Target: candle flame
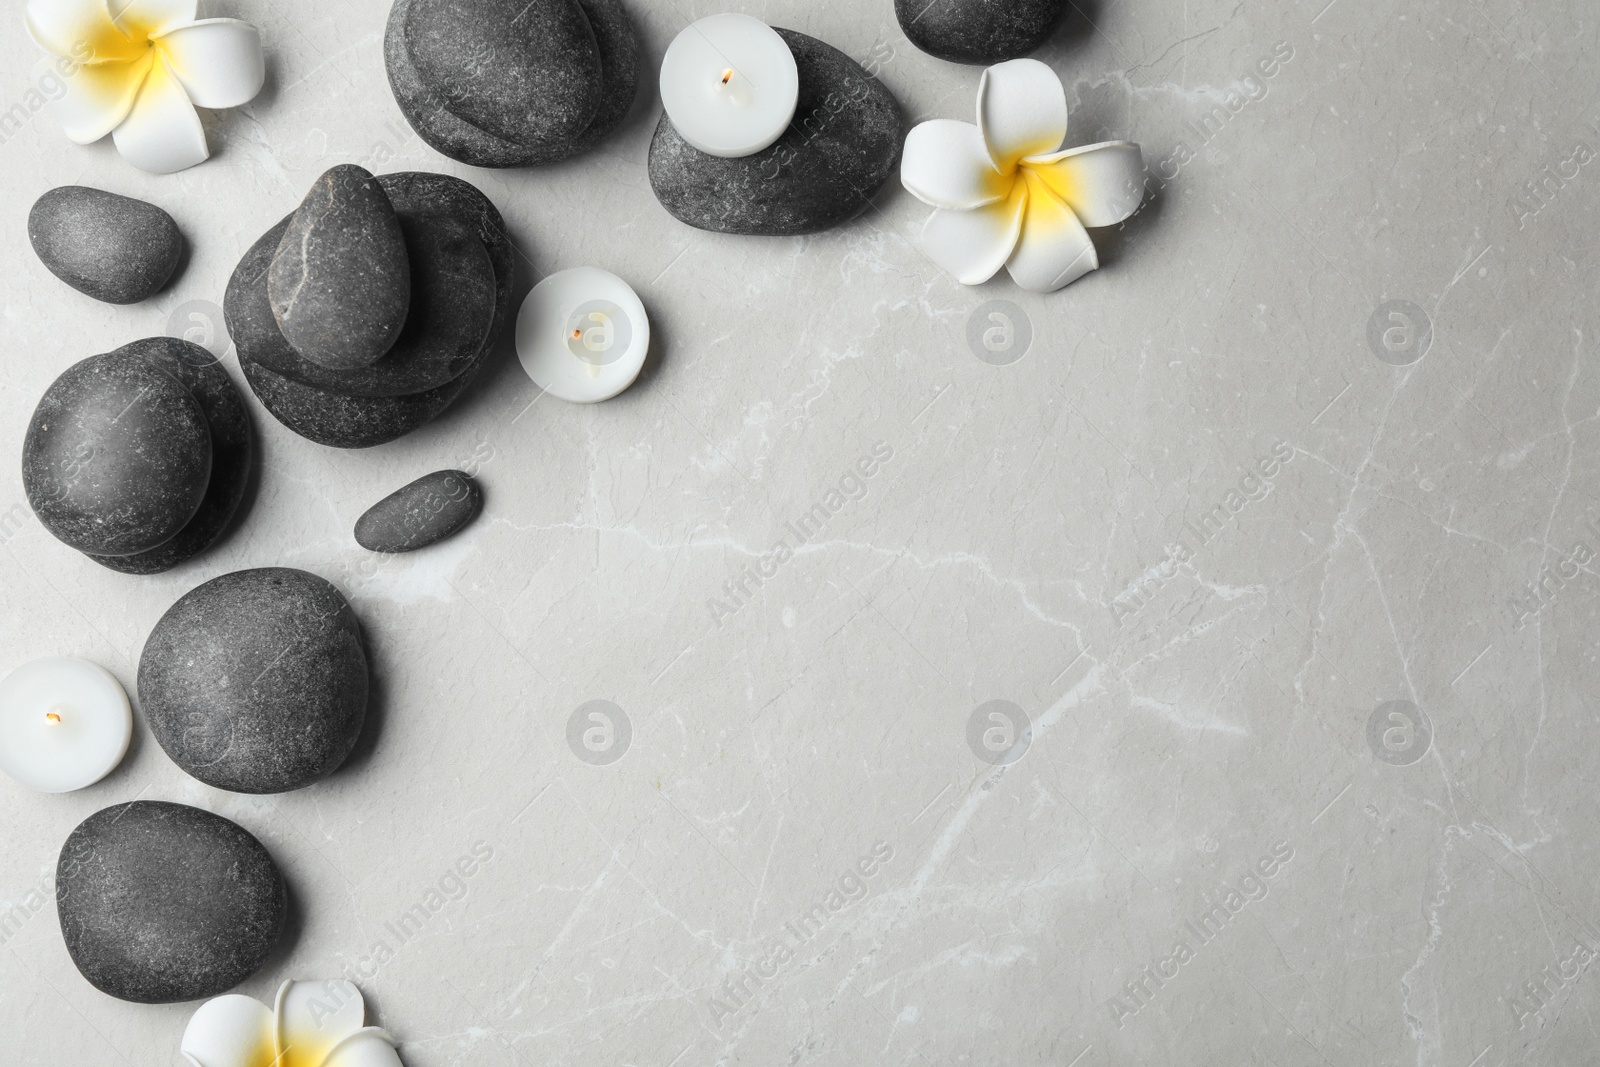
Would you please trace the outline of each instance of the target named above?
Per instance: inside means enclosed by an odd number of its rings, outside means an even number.
[[[726,68],[722,74],[721,79],[721,84],[725,85],[729,84],[734,76],[735,71],[731,68]]]
[[[46,713],[46,721],[52,724],[59,724],[61,721],[61,715],[54,711]]]

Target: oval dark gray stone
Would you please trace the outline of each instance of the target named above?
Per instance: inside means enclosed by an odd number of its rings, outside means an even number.
[[[406,323],[411,296],[410,256],[400,222],[386,194],[371,173],[358,166],[345,164],[329,169],[316,182],[286,226],[266,276],[272,312],[284,338],[299,356],[319,367],[343,372],[368,366],[390,352]]]
[[[158,621],[141,654],[137,684],[142,710],[158,743],[183,770],[209,786],[250,794],[279,793],[308,786],[337,770],[354,747],[364,722],[369,685],[368,664],[358,620],[342,594],[328,581],[295,568],[265,568],[228,573],[201,585],[178,600]]]
[[[34,250],[46,267],[63,282],[95,299],[118,305],[137,303],[155,294],[169,281],[182,256],[184,240],[173,218],[161,208],[143,201],[88,187],[70,186],[49,190],[34,204],[28,219],[28,233]]]
[[[266,848],[252,834],[222,816],[181,804],[142,800],[103,809],[80,823],[61,849],[56,874],[56,901],[62,934],[72,960],[84,977],[101,992],[126,1001],[158,1005],[218,996],[248,978],[265,963],[284,929],[289,898],[282,874]]]
[[[202,408],[181,382],[152,363],[99,355],[82,360],[63,372],[43,395],[30,422],[24,444],[22,469],[25,492],[41,523],[58,539],[83,552],[111,556],[128,555],[152,549],[174,537],[196,514],[207,492],[213,459],[210,430]]]
[[[403,29],[411,61],[422,81],[456,115],[488,133],[508,141],[537,144],[564,141],[580,135],[591,123],[599,110],[603,86],[599,51],[594,31],[576,0],[411,0]]]
[[[155,548],[124,556],[89,555],[96,562],[118,572],[141,575],[162,572],[186,562],[211,548],[227,532],[243,499],[252,474],[254,437],[251,420],[238,388],[213,354],[196,344],[173,337],[155,337],[134,342],[106,355],[108,359],[145,359],[183,384],[198,403],[209,427],[212,446],[212,467],[207,491],[193,518],[175,536]]]
[[[445,386],[412,396],[377,398],[335,396],[289,380],[252,361],[241,347],[238,357],[247,382],[271,415],[292,431],[317,443],[340,448],[366,448],[392,441],[421,427],[447,409],[471,384],[487,360],[511,313],[517,254],[499,212],[485,195],[470,183],[451,176],[427,172],[399,172],[378,178],[399,211],[454,218],[472,227],[488,251],[496,279],[496,307],[493,325],[478,357],[466,371]],[[247,266],[242,263],[234,278],[238,279]]]
[[[482,492],[476,480],[460,470],[442,470],[421,477],[381,500],[361,516],[354,528],[355,539],[362,547],[375,552],[396,553],[412,551],[432,545],[460,531],[478,515],[482,506]]]
[[[337,395],[379,397],[409,395],[440,387],[464,372],[480,351],[494,318],[497,286],[493,265],[473,226],[448,216],[408,210],[400,219],[411,264],[410,313],[402,332],[386,356],[371,365],[337,371],[300,357],[279,329],[268,294],[270,277],[275,265],[273,236],[281,230],[286,240],[288,219],[270,231],[246,253],[225,295],[225,312],[231,336],[240,353],[277,374],[304,385]]]
[[[796,31],[777,29],[794,53],[799,75],[799,98],[795,119],[779,140],[761,152],[741,158],[721,158],[704,153],[687,143],[663,114],[649,150],[648,170],[653,192],[665,208],[679,220],[703,230],[744,235],[789,236],[821,232],[860,213],[897,168],[906,131],[901,109],[891,93],[855,61],[830,45]]]
[[[385,38],[385,62],[392,91],[408,123],[426,143],[447,156],[476,167],[499,168],[549,164],[588,151],[620,124],[634,103],[639,75],[638,42],[633,23],[619,0],[576,0],[594,32],[600,63],[602,89],[598,110],[583,132],[546,141],[511,140],[488,132],[452,111],[446,99],[429,87],[413,62],[404,32],[412,0],[397,0],[391,10]]]
[[[1048,40],[1067,10],[1067,0],[932,0],[895,0],[895,14],[903,31],[916,47],[941,59],[967,64],[990,65],[1032,54]]]

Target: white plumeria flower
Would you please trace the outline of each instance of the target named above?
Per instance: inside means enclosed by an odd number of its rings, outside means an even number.
[[[253,100],[264,84],[265,66],[258,30],[245,22],[224,18],[197,20],[197,0],[28,0],[25,17],[31,38],[55,59],[47,61],[62,78],[66,90],[53,106],[70,140],[85,145],[111,134],[121,155],[136,167],[154,173],[173,173],[193,166],[209,158],[209,150],[196,106],[224,110]]]
[[[1113,225],[1131,216],[1143,199],[1145,180],[1140,146],[1117,140],[1060,151],[1067,132],[1067,104],[1062,82],[1048,65],[1033,59],[1016,59],[987,68],[979,85],[976,125],[953,120],[934,120],[918,124],[908,135],[902,161],[902,183],[913,195],[937,209],[924,226],[923,242],[927,255],[966,286],[986,283],[1003,265],[1021,288],[1040,293],[1057,290],[1099,266],[1096,250],[1086,228]]]
[[[402,1067],[393,1038],[380,1028],[365,1026],[365,1007],[358,988],[345,980],[313,982],[285,981],[277,993],[275,1010],[246,995],[230,994],[211,999],[199,1008],[189,1022],[181,1042],[181,1052],[191,1067]]]

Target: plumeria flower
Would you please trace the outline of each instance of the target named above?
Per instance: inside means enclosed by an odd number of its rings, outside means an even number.
[[[383,1029],[364,1026],[365,1006],[358,989],[345,980],[313,982],[285,981],[277,993],[275,1010],[250,997],[230,993],[205,1002],[195,1013],[183,1034],[180,1050],[190,1067],[402,1067],[392,1039]]]
[[[982,284],[1004,266],[1020,287],[1035,292],[1053,292],[1099,266],[1096,250],[1086,228],[1113,225],[1131,216],[1143,199],[1145,179],[1140,146],[1116,140],[1061,151],[1067,130],[1066,92],[1052,68],[1034,59],[1016,59],[990,67],[983,74],[978,93],[977,125],[942,118],[918,124],[908,135],[902,161],[902,183],[915,196],[937,209],[924,226],[923,243],[928,256],[966,285]]]
[[[258,30],[244,21],[222,18],[197,20],[197,0],[28,0],[25,17],[30,36],[51,55],[66,89],[53,106],[70,140],[90,144],[110,133],[121,155],[137,168],[156,173],[173,173],[193,166],[209,158],[209,149],[196,107],[225,110],[253,100],[264,83],[265,66]]]

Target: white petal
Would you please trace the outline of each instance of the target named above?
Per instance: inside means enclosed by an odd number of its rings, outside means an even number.
[[[1098,267],[1097,253],[1090,237],[1072,210],[1054,196],[1035,175],[1027,174],[1027,209],[1019,239],[1006,265],[1009,273],[1019,286],[1033,292],[1046,293],[1055,291]]]
[[[153,61],[148,51],[141,59],[80,66],[69,77],[62,74],[56,58],[43,59],[34,70],[34,85],[53,90],[58,94],[52,102],[52,108],[68,137],[76,143],[87,144],[99,140],[123,122],[130,113]]]
[[[180,1052],[201,1067],[270,1067],[274,1058],[272,1013],[265,1005],[247,996],[229,994],[206,1001],[192,1016],[181,1039]]]
[[[973,124],[952,120],[939,119],[921,123],[910,131],[905,143],[901,166],[902,183],[908,191],[931,206],[959,210],[969,210],[1002,200],[1013,182],[995,170],[986,150],[981,131]]]
[[[108,5],[118,26],[134,38],[153,37],[195,20],[197,16],[198,0],[104,0]]]
[[[936,210],[926,222],[922,235],[922,247],[930,258],[964,285],[978,285],[990,279],[1006,262],[1017,242],[1027,197],[1025,183],[1018,181],[1008,199],[971,211]]]
[[[265,66],[259,31],[253,25],[234,19],[209,19],[180,27],[160,37],[160,45],[195,106],[217,109],[237,107],[253,99],[261,90],[265,75]]]
[[[1037,60],[1024,58],[1000,63],[986,69],[980,83],[978,101],[978,123],[995,166],[1002,173],[1009,173],[1021,157],[1052,152],[1058,149],[1066,136],[1068,116],[1064,89],[1059,78],[1049,66]]]
[[[365,1017],[364,1002],[356,986],[342,979],[313,982],[284,982],[277,995],[277,1040],[280,1055],[292,1050],[287,1062],[321,1064],[333,1048],[363,1028]]]
[[[139,50],[115,25],[107,9],[106,0],[29,0],[25,12],[25,22],[30,35],[39,46],[54,55],[86,62],[132,59]]]
[[[322,1067],[404,1067],[395,1048],[393,1038],[383,1030],[375,1027],[369,1027],[349,1036],[329,1053]]]
[[[1093,227],[1114,225],[1132,215],[1143,199],[1146,179],[1140,146],[1131,142],[1114,140],[1023,160],[1024,166],[1036,173],[1051,190],[1074,211],[1085,226]]]
[[[199,117],[186,93],[167,63],[160,61],[153,64],[129,116],[113,133],[114,142],[124,158],[138,168],[153,173],[173,173],[196,165],[209,158],[209,151]]]

